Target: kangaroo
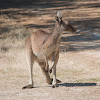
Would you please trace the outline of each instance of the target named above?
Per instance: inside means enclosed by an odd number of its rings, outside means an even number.
[[[33,67],[34,61],[38,62],[38,63],[42,70],[45,76],[46,80],[48,84],[52,84],[52,87],[55,88],[57,83],[57,80],[59,83],[59,80],[56,79],[56,67],[59,57],[59,52],[61,36],[63,31],[68,31],[72,33],[74,33],[76,31],[76,27],[75,29],[67,20],[67,23],[64,22],[62,18],[62,13],[58,11],[56,16],[55,17],[55,23],[56,21],[54,29],[50,32],[48,32],[44,30],[38,30],[30,35],[26,40],[25,46],[26,48],[26,57],[27,61],[30,71],[29,80],[30,78],[29,83],[29,85],[24,86],[23,89],[29,88],[33,88]],[[51,69],[49,68],[48,61],[52,61],[52,65]],[[51,73],[53,69],[53,79],[51,79],[49,73],[50,75],[50,71]]]

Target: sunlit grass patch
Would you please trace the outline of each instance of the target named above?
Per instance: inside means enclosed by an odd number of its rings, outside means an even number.
[[[25,41],[27,37],[27,36],[31,34],[31,31],[28,27],[28,29],[22,25],[21,25],[16,22],[17,21],[11,18],[6,15],[3,15],[2,20],[4,20],[4,24],[3,22],[2,25],[0,32],[0,50],[3,54],[4,53],[8,51],[13,48],[20,48],[23,49],[21,48],[25,45]]]
[[[76,76],[81,74],[82,72],[82,70],[60,70],[62,71],[58,71],[57,74],[58,78],[60,76]]]

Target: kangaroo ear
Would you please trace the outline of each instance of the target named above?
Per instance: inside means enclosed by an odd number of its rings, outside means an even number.
[[[62,19],[62,13],[58,11],[57,14],[57,16],[55,16],[55,21],[59,22],[60,23]]]
[[[57,17],[62,18],[62,14],[59,10],[57,13]]]

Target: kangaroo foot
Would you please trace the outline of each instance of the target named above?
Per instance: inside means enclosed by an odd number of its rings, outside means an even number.
[[[57,79],[56,78],[57,83],[61,83],[61,81]]]
[[[57,83],[61,83],[61,81],[57,79],[56,80]],[[50,79],[53,81],[53,78]]]
[[[30,89],[34,88],[32,84],[30,84],[25,86],[21,89]]]
[[[51,78],[51,82],[47,82],[48,84],[52,84],[53,78]],[[61,83],[61,81],[57,79],[56,80],[57,83]]]

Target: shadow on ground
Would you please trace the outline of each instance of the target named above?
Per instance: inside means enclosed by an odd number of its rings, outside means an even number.
[[[66,32],[63,37],[62,35],[62,43],[61,48],[63,48],[62,52],[63,51],[77,51],[88,50],[99,49],[100,47],[100,41],[99,43],[100,37],[100,30],[97,31],[93,30],[89,29],[91,30],[81,30],[78,34],[76,33],[70,36],[67,36]],[[67,42],[71,44],[70,45],[68,48],[66,44]],[[65,35],[66,33],[66,37]]]
[[[83,86],[97,86],[97,83],[64,83],[60,84],[57,84],[58,88],[60,86],[70,87]]]

